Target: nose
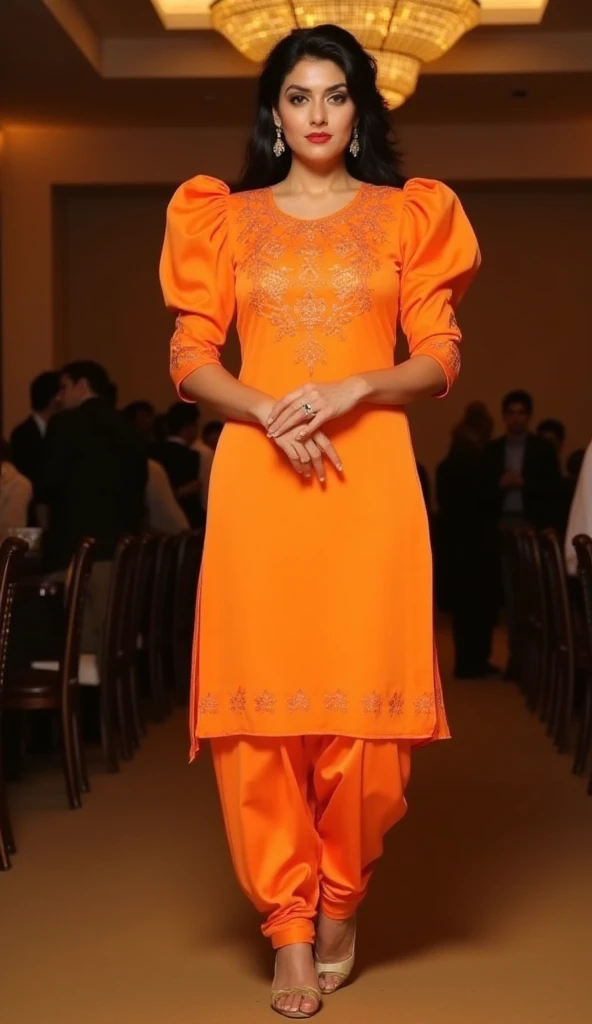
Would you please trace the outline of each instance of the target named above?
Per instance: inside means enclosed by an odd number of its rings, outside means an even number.
[[[323,102],[320,98],[319,100],[313,102],[311,109],[310,122],[314,127],[328,124]]]

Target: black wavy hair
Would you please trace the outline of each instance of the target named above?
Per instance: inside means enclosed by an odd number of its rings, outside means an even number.
[[[348,31],[336,25],[328,24],[311,28],[294,30],[273,48],[266,59],[259,81],[256,118],[248,145],[244,167],[235,191],[264,188],[282,181],[287,175],[291,165],[291,152],[288,146],[279,158],[273,154],[276,131],[272,109],[278,105],[282,85],[286,77],[301,59],[330,60],[340,67],[345,74],[348,90],[356,108],[360,148],[359,154],[355,159],[347,150],[345,156],[346,169],[353,178],[374,184],[401,187],[406,182],[400,171],[401,162],[387,106],[376,84],[377,70],[375,60]]]

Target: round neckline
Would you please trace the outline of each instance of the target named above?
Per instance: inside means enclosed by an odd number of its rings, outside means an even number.
[[[323,222],[339,216],[350,210],[358,201],[361,193],[366,189],[367,182],[361,182],[354,196],[342,207],[332,213],[318,217],[310,218],[302,218],[288,213],[280,208],[277,203],[271,185],[267,189],[268,199],[275,212],[281,216],[293,221],[304,224]]]

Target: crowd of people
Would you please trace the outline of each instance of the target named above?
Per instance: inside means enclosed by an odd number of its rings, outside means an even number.
[[[97,652],[107,598],[111,559],[121,536],[145,528],[171,533],[204,525],[213,456],[224,424],[208,421],[200,432],[200,411],[194,403],[176,402],[161,416],[149,401],[135,401],[118,411],[116,387],[103,367],[91,360],[68,363],[60,372],[44,372],[33,380],[30,390],[31,415],[15,429],[0,455],[0,535],[8,529],[26,525],[44,528],[44,572],[63,577],[79,539],[87,534],[97,538],[96,558],[89,594],[89,611],[85,620],[84,650]],[[432,516],[436,574],[436,599],[440,609],[451,613],[456,654],[455,674],[461,678],[485,678],[499,673],[491,661],[492,635],[502,598],[499,550],[500,528],[527,522],[538,529],[552,527],[565,538],[571,507],[575,530],[584,522],[588,505],[581,492],[575,509],[574,495],[585,452],[572,451],[561,470],[566,434],[562,422],[546,418],[532,433],[533,400],[526,391],[512,391],[501,402],[505,433],[493,440],[494,419],[482,402],[472,402],[453,431],[449,453],[437,468],[435,482],[436,513]],[[428,510],[431,504],[431,487],[425,467],[417,465]]]
[[[475,679],[498,675],[500,670],[491,663],[492,635],[503,596],[500,550],[500,537],[502,529],[527,524],[538,530],[552,528],[565,540],[568,551],[573,530],[570,522],[579,475],[585,452],[580,450],[570,453],[562,473],[562,459],[566,436],[565,426],[557,419],[544,419],[534,432],[530,431],[534,410],[532,397],[524,390],[514,390],[504,397],[501,410],[506,432],[493,440],[494,419],[482,402],[471,403],[453,433],[449,452],[436,471],[436,497],[439,510],[434,523],[437,600],[440,607],[452,614],[457,677]]]
[[[222,423],[209,422],[200,434],[198,406],[176,401],[163,416],[147,401],[137,401],[120,410],[117,406],[117,388],[102,365],[87,360],[69,363],[59,372],[44,372],[30,386],[30,416],[13,430],[9,443],[3,443],[0,484],[0,535],[13,528],[28,526],[43,528],[42,562],[45,574],[62,579],[79,542],[85,535],[96,538],[95,558],[84,625],[83,650],[96,654],[100,644],[112,559],[118,542],[124,535],[148,529],[171,534],[202,526],[205,520],[210,470]]]

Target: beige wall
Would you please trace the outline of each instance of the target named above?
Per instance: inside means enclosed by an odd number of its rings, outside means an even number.
[[[201,170],[232,180],[240,166],[244,137],[242,130],[108,130],[19,128],[6,130],[3,170],[2,258],[4,427],[7,431],[27,409],[27,383],[35,371],[82,352],[102,359],[119,379],[123,401],[143,393],[162,404],[171,395],[166,377],[166,346],[170,323],[160,304],[155,272],[167,187]],[[540,414],[565,417],[573,446],[585,443],[592,429],[586,403],[588,338],[585,275],[592,216],[590,196],[583,187],[542,187],[553,180],[592,180],[592,124],[576,124],[407,127],[402,140],[409,172],[473,184],[460,190],[481,237],[485,258],[484,271],[460,314],[467,337],[465,369],[460,385],[445,403],[428,403],[412,412],[418,455],[432,466],[445,450],[450,427],[467,399],[480,396],[495,406],[500,392],[517,383],[533,389]],[[129,194],[66,192],[54,186],[130,185]],[[488,182],[540,180],[542,191],[496,190]],[[55,233],[60,237],[59,258],[53,261]]]

